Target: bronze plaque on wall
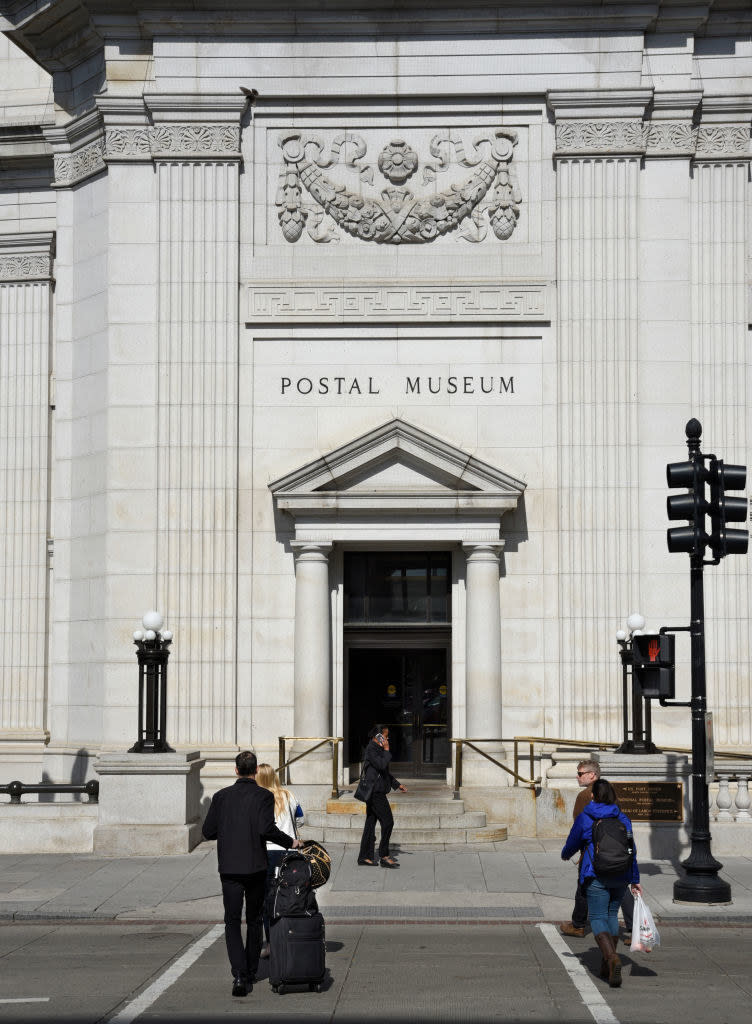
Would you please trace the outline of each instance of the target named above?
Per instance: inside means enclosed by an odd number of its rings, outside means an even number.
[[[623,782],[611,782],[616,792],[620,809],[633,821],[674,822],[682,822],[684,817],[683,812],[683,784],[679,782],[659,782],[621,781]]]

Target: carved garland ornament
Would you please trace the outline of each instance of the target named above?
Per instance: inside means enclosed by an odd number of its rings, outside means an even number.
[[[458,228],[464,220],[469,222],[460,237],[479,243],[487,234],[486,216],[497,239],[508,239],[514,231],[520,213],[521,195],[511,164],[518,133],[511,129],[498,129],[475,139],[468,154],[461,139],[447,132],[434,136],[429,149],[437,163],[424,163],[423,182],[427,185],[448,169],[453,152],[459,165],[474,168],[473,174],[462,183],[420,196],[401,186],[419,169],[419,155],[403,140],[395,139],[383,148],[378,158],[378,169],[389,184],[378,194],[363,187],[373,185],[374,167],[363,162],[368,146],[361,137],[351,134],[336,136],[328,152],[321,138],[294,132],[279,139],[284,164],[276,199],[280,227],[287,242],[299,241],[305,228],[316,243],[338,240],[336,226],[362,241],[384,244],[426,244]],[[359,193],[331,180],[322,171],[343,159],[350,171],[358,173],[361,189]],[[304,191],[313,202],[304,199]]]

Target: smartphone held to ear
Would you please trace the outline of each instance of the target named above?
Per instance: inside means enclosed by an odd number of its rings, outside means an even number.
[[[379,745],[383,747],[385,743],[385,738],[382,733],[377,733],[374,738]]]

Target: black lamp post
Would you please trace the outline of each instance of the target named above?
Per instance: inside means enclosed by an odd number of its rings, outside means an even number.
[[[139,669],[139,724],[137,741],[128,751],[136,753],[153,753],[174,752],[166,740],[167,687],[167,666],[173,634],[168,630],[162,630],[163,618],[159,612],[152,611],[145,614],[142,621],[144,629],[133,632],[133,639],[136,646]]]
[[[619,645],[622,669],[623,731],[623,742],[614,753],[637,754],[650,754],[659,752],[652,740],[652,726],[650,700],[645,698],[633,671],[632,637],[645,627],[645,618],[638,613],[633,613],[627,621],[628,633],[625,629],[617,631],[616,638]],[[630,727],[630,702],[631,704],[631,730]],[[629,692],[631,680],[631,703]]]

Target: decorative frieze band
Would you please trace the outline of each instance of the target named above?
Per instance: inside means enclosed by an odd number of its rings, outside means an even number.
[[[53,275],[54,234],[49,233],[0,236],[0,282],[22,282],[52,280]]]
[[[645,134],[643,122],[635,118],[619,118],[615,119],[575,119],[558,121],[556,125],[556,154],[562,156],[592,154],[596,155],[605,154],[611,155],[640,154],[645,152]]]
[[[482,322],[497,321],[546,321],[551,318],[547,286],[542,283],[518,286],[494,284],[450,288],[416,285],[351,286],[341,287],[314,284],[292,288],[284,284],[252,286],[246,288],[245,309],[245,322],[272,322],[279,320],[290,322],[320,321],[345,322],[363,318],[375,322],[421,322],[428,318],[446,321]]]
[[[700,126],[698,130],[696,153],[698,159],[750,158],[750,124],[712,124],[705,126]]]
[[[69,187],[105,169],[107,162],[163,160],[167,159],[240,160],[240,125],[190,123],[186,124],[161,124],[154,126],[132,127],[114,126],[101,130],[95,139],[69,152],[58,152],[54,154],[55,187]]]
[[[658,120],[646,123],[646,155],[651,156],[692,156],[695,151],[697,135],[697,130],[690,121],[672,120]]]
[[[105,169],[103,140],[100,138],[70,153],[55,153],[54,158],[54,172],[55,178],[53,185],[59,187],[66,187],[71,186]]]

